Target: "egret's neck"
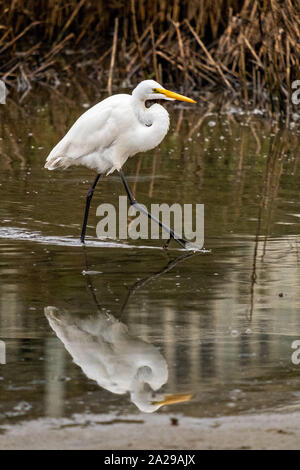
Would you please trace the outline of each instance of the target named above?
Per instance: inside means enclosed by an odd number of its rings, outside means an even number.
[[[133,107],[136,115],[140,123],[147,125],[147,121],[149,121],[149,108],[146,107],[145,102],[144,100],[141,100],[133,96],[132,99],[133,103]]]
[[[145,151],[156,147],[163,139],[167,133],[170,125],[169,115],[164,107],[156,103],[148,108],[145,105],[145,101],[134,98],[133,103],[134,110],[139,123],[141,124],[137,137],[139,141],[141,151]]]

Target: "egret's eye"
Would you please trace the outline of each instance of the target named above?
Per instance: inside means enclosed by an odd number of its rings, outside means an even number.
[[[153,91],[153,93],[159,93],[159,91],[155,88],[151,91]]]

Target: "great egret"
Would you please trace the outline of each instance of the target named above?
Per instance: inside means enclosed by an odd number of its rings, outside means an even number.
[[[122,167],[129,157],[141,152],[145,152],[159,145],[169,130],[169,115],[165,108],[157,103],[147,108],[144,103],[148,100],[178,100],[195,103],[194,100],[165,89],[158,82],[151,80],[144,80],[133,90],[132,95],[126,94],[119,94],[108,97],[82,114],[59,143],[53,149],[47,158],[45,167],[50,170],[58,168],[66,168],[72,165],[83,165],[97,171],[97,175],[87,195],[85,211],[81,235],[81,242],[84,243],[87,222],[91,200],[101,174],[110,174],[117,170],[121,178],[131,205],[155,221],[168,232],[171,238],[175,239],[181,246],[186,247],[190,243],[185,240],[177,237],[173,231],[155,218],[136,202],[132,194],[122,171]]]
[[[155,412],[160,406],[189,401],[193,394],[175,394],[169,395],[157,391],[168,381],[168,367],[166,361],[157,348],[151,344],[129,334],[127,326],[112,315],[108,315],[100,312],[95,315],[84,316],[76,315],[61,311],[54,307],[45,307],[45,314],[51,327],[54,331],[74,360],[88,378],[96,381],[98,385],[116,394],[124,394],[129,392],[131,400],[142,412]]]

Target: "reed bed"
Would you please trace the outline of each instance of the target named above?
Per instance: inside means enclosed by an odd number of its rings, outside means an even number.
[[[130,87],[144,78],[151,78],[182,91],[193,93],[203,101],[218,100],[222,103],[233,103],[241,106],[264,109],[272,116],[286,116],[288,122],[295,109],[291,99],[293,81],[300,78],[300,4],[299,0],[174,0],[112,0],[108,2],[101,0],[27,0],[0,0],[0,77],[11,87],[16,87],[20,93],[27,93],[36,81],[43,81],[56,88],[67,78],[83,73],[85,77],[98,80],[110,95],[116,86]]]

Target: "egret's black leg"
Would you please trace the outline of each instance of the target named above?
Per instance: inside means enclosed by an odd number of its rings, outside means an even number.
[[[102,174],[97,174],[97,175],[93,183],[88,192],[86,199],[86,204],[84,217],[81,235],[81,237],[80,239],[83,244],[84,242],[85,236],[87,223],[88,219],[89,211],[91,200],[92,199],[95,188],[101,175]]]
[[[169,237],[166,241],[166,242],[163,246],[164,249],[167,249],[171,240],[171,237]]]
[[[189,243],[189,242],[182,238],[178,237],[174,231],[170,228],[164,224],[150,213],[143,208],[135,199],[132,194],[130,190],[122,170],[119,170],[119,173],[126,191],[128,198],[130,202],[130,205],[134,206],[135,208],[146,215],[155,222],[166,231],[168,232],[170,236],[169,241],[167,241],[166,246],[167,247],[171,238],[173,238],[181,247],[186,248],[186,247]]]

